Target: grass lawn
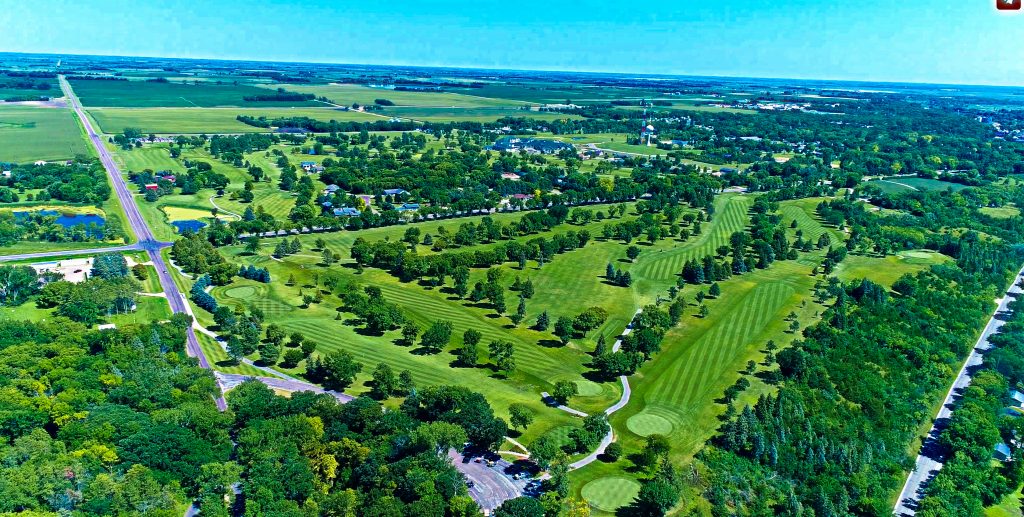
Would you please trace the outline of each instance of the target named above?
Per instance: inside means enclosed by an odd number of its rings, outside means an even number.
[[[905,274],[912,274],[936,264],[952,261],[950,257],[928,250],[906,250],[883,258],[861,255],[850,255],[841,263],[837,266],[833,274],[845,282],[860,278],[868,278],[875,282],[889,287],[898,279]]]
[[[1019,216],[1021,213],[1019,208],[1011,205],[999,207],[983,207],[979,209],[980,212],[995,218],[1007,219]]]
[[[1022,517],[1023,513],[1021,508],[1022,500],[1022,493],[1020,487],[1017,490],[1003,498],[999,504],[985,508],[985,517]]]
[[[270,119],[284,117],[307,117],[323,121],[350,121],[369,122],[387,119],[379,116],[361,112],[341,110],[329,107],[284,108],[276,107],[266,108],[89,108],[87,111],[100,130],[108,134],[118,133],[127,127],[139,128],[145,133],[174,134],[261,133],[269,129],[246,125],[235,118],[240,114],[255,117],[264,116]]]
[[[170,82],[162,83],[142,81],[94,80],[80,80],[70,79],[69,81],[83,106],[146,107],[199,107],[232,106],[266,107],[315,106],[324,104],[314,101],[245,101],[244,97],[249,96],[266,95],[272,92],[251,85],[219,84],[207,81],[195,83]]]
[[[944,181],[925,178],[913,177],[894,177],[894,178],[871,180],[867,184],[875,185],[884,192],[889,194],[902,192],[922,190],[944,190],[949,189],[956,191],[968,188],[966,185]]]
[[[70,159],[77,155],[89,155],[90,150],[80,130],[73,112],[69,109],[19,106],[0,106],[0,162],[30,163],[39,160],[53,160]]]

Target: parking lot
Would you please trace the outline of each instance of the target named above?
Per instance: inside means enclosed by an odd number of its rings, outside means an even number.
[[[449,455],[457,469],[464,474],[468,482],[470,495],[487,514],[506,500],[518,497],[524,494],[526,487],[530,480],[530,476],[524,472],[520,480],[515,479],[516,474],[522,470],[505,460],[496,457],[492,460],[478,456],[474,457],[465,457],[460,453],[452,449]]]

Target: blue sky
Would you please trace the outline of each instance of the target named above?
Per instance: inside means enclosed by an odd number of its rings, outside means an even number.
[[[244,1],[0,0],[0,51],[211,58],[616,72],[982,84],[1024,85],[1024,14],[1008,15],[996,12],[993,0],[786,0],[622,1],[502,0],[454,1],[450,0],[334,1],[276,0]]]

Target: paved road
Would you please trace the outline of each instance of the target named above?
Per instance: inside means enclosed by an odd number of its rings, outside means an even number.
[[[156,269],[162,290],[166,293],[171,310],[175,313],[189,313],[187,302],[168,271],[168,267],[159,251],[170,244],[157,241],[140,212],[133,195],[111,155],[106,148],[101,135],[97,133],[82,108],[81,104],[63,75],[59,75],[59,79],[61,87],[70,106],[74,109],[111,180],[115,192],[128,220],[130,226],[138,240],[137,248],[146,251]],[[189,328],[187,332],[187,352],[198,360],[201,367],[209,369],[210,364],[201,349],[193,329]],[[226,403],[222,396],[217,399],[217,406],[222,410],[226,410]]]
[[[948,424],[954,408],[964,389],[970,385],[974,374],[983,360],[983,355],[991,346],[989,339],[1005,322],[1008,304],[1023,292],[1017,284],[1024,280],[1024,268],[1022,268],[1004,297],[998,300],[998,306],[950,388],[917,457],[914,470],[909,474],[894,510],[894,515],[909,516],[914,515],[927,484],[942,467],[944,460],[944,452],[938,442],[938,438]]]
[[[605,450],[614,440],[614,432],[611,428],[608,433],[604,436],[596,449],[585,457],[569,465],[571,470],[581,468],[597,460],[600,455],[604,454]],[[618,411],[627,405],[631,396],[631,388],[627,376],[623,375],[619,377],[622,387],[622,394],[617,402],[605,410],[605,414],[609,416]],[[633,330],[633,321],[632,319],[623,332],[623,336],[628,335]],[[612,346],[612,351],[617,352],[621,347],[622,341],[620,337]],[[634,314],[634,320],[636,315],[640,314],[643,309],[638,309]]]
[[[133,244],[129,245],[73,250],[42,252],[0,256],[0,262],[57,257],[70,257],[80,255],[94,255],[102,253],[119,252],[136,251],[143,248],[138,244]]]

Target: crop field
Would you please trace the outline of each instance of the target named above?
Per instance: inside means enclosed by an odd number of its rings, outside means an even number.
[[[540,104],[553,104],[571,102],[607,102],[618,99],[635,99],[638,103],[642,99],[648,99],[660,97],[661,93],[654,90],[617,88],[588,86],[567,86],[563,83],[553,83],[533,82],[528,85],[522,84],[508,84],[494,83],[485,85],[481,88],[448,88],[447,90],[476,96],[503,99],[508,99]]]
[[[469,107],[465,108],[437,107],[392,107],[384,109],[381,113],[390,116],[421,121],[439,122],[452,121],[491,122],[506,117],[528,118],[547,121],[553,120],[576,119],[582,118],[577,115],[573,115],[554,112],[547,112],[523,110],[512,107]]]
[[[398,106],[427,107],[453,107],[468,108],[491,107],[513,107],[529,104],[523,101],[479,96],[469,94],[423,91],[403,91],[350,84],[329,84],[317,85],[295,84],[273,84],[263,86],[272,89],[282,87],[289,91],[314,94],[325,97],[335,103],[344,106],[356,103],[363,105],[373,105],[376,99],[386,99]]]
[[[41,160],[52,160],[69,159],[79,154],[88,155],[90,151],[88,146],[71,110],[55,108],[0,105],[0,162],[26,163]]]
[[[267,90],[248,85],[223,84],[207,81],[195,83],[101,80],[78,80],[71,79],[70,83],[78,96],[83,106],[126,107],[209,107],[224,106],[273,107],[316,106],[324,104],[314,101],[245,101],[243,97],[269,94]]]
[[[949,189],[955,191],[961,190],[968,187],[966,185],[938,180],[915,177],[896,177],[892,178],[874,180],[867,182],[867,184],[876,186],[884,192],[888,194],[913,191],[946,190]]]
[[[248,125],[238,121],[236,117],[240,115],[246,115],[254,117],[264,116],[270,119],[284,117],[306,117],[323,121],[372,121],[381,120],[380,116],[354,111],[345,111],[335,108],[320,107],[322,108],[91,108],[87,111],[103,133],[109,134],[118,133],[127,127],[139,128],[145,133],[178,134],[257,133],[270,130]]]

